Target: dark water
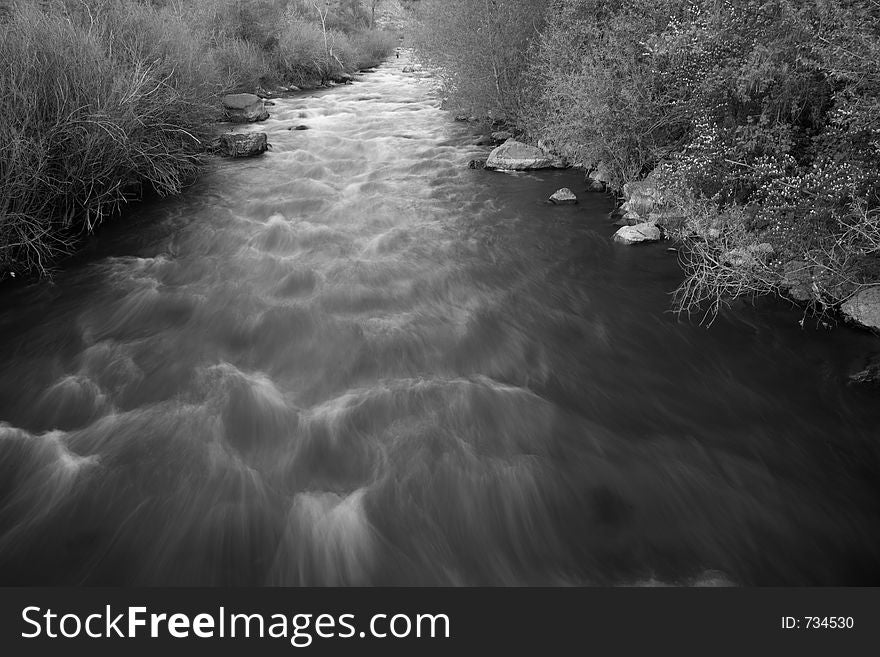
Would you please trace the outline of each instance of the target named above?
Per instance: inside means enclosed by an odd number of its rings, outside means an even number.
[[[403,584],[880,584],[880,406],[877,392],[846,386],[846,377],[877,344],[876,339],[847,329],[819,330],[782,302],[731,311],[707,331],[665,312],[681,273],[666,244],[637,248],[612,244],[608,198],[585,195],[577,208],[550,207],[543,200],[562,185],[582,189],[577,172],[507,174],[468,170],[464,164],[478,153],[465,128],[440,109],[432,78],[402,74],[397,59],[357,84],[279,101],[266,125],[274,150],[256,161],[217,163],[186,197],[143,205],[97,236],[87,257],[50,283],[0,292],[0,584]]]

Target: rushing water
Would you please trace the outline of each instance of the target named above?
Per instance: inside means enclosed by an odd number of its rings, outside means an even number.
[[[846,376],[876,344],[875,338],[845,329],[817,329],[782,302],[728,312],[709,331],[666,312],[681,272],[666,244],[632,248],[612,243],[608,198],[583,194],[579,207],[554,207],[544,201],[557,187],[583,188],[578,172],[496,173],[465,168],[479,152],[466,128],[441,111],[433,79],[400,72],[405,60],[394,60],[353,85],[277,101],[265,129],[274,148],[260,159],[216,163],[186,197],[144,204],[96,236],[87,255],[50,283],[0,290],[0,583],[357,585],[730,583],[739,584],[880,584],[880,406],[876,392],[846,386]]]

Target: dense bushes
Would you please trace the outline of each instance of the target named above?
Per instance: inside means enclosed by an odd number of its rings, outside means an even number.
[[[530,58],[506,95],[518,99],[513,119],[532,139],[549,139],[569,160],[602,167],[614,187],[649,175],[687,220],[666,227],[683,242],[687,279],[675,298],[679,310],[716,309],[736,296],[777,291],[790,283],[785,271],[806,272],[808,293],[798,295],[819,307],[835,307],[860,287],[880,280],[880,114],[878,60],[880,56],[880,6],[872,0],[626,0],[552,0],[540,15],[543,28],[531,41]],[[502,107],[504,95],[495,93],[491,83],[496,45],[479,31],[495,15],[523,7],[519,0],[458,0],[474,17],[449,27],[435,19],[444,14],[435,0],[421,0],[436,8],[420,12],[428,24],[427,54],[433,56],[433,43],[469,43],[468,64],[449,63],[455,88],[477,106],[486,99]],[[758,247],[767,258],[736,257]]]
[[[109,12],[101,29],[86,30],[63,17],[25,8],[16,11],[2,28],[0,46],[0,113],[4,118],[0,130],[0,279],[7,273],[44,273],[58,253],[66,250],[79,231],[90,230],[127,199],[137,195],[143,185],[164,193],[176,193],[194,173],[198,164],[203,128],[214,116],[213,87],[200,70],[201,54],[196,46],[178,37],[183,26],[168,19],[167,30],[148,30],[150,7],[129,13]]]
[[[414,40],[422,56],[445,72],[447,91],[453,104],[478,115],[492,110],[511,118],[517,116],[529,90],[523,82],[523,75],[527,69],[530,42],[536,38],[543,23],[542,14],[548,0],[508,0],[504,2],[477,0],[424,0],[413,8],[417,18]]]
[[[40,2],[0,2],[0,116],[0,277],[45,274],[59,255],[72,249],[79,237],[147,188],[162,194],[175,194],[197,174],[208,128],[219,115],[219,96],[232,91],[254,91],[274,83],[320,82],[363,66],[376,64],[394,48],[395,40],[383,32],[363,32],[363,10],[352,24],[359,1],[343,0],[330,4],[288,0],[52,0]],[[321,20],[336,27],[324,30]]]

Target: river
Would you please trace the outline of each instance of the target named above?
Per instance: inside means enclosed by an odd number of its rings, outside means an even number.
[[[466,162],[486,151],[471,145],[474,135],[442,109],[433,77],[402,73],[406,58],[392,60],[354,84],[277,100],[269,121],[246,129],[267,130],[272,149],[260,159],[214,162],[184,197],[146,202],[102,230],[54,282],[5,287],[0,299],[0,584],[219,585],[880,585],[880,408],[876,390],[847,386],[847,377],[877,345],[876,338],[846,328],[827,329],[781,300],[727,310],[709,330],[669,312],[670,294],[682,277],[669,243],[631,248],[611,242],[610,198],[583,193],[582,174],[570,170],[514,174],[469,170]],[[545,199],[563,185],[579,192],[580,205],[556,208]]]

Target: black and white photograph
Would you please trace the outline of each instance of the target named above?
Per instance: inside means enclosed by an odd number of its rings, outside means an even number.
[[[880,1],[867,0],[0,0],[0,586],[30,588],[517,588],[874,588],[880,579]],[[43,610],[11,619],[17,633],[48,632]],[[830,607],[822,613],[844,630],[867,620]],[[396,637],[418,629],[415,613],[383,626]]]

